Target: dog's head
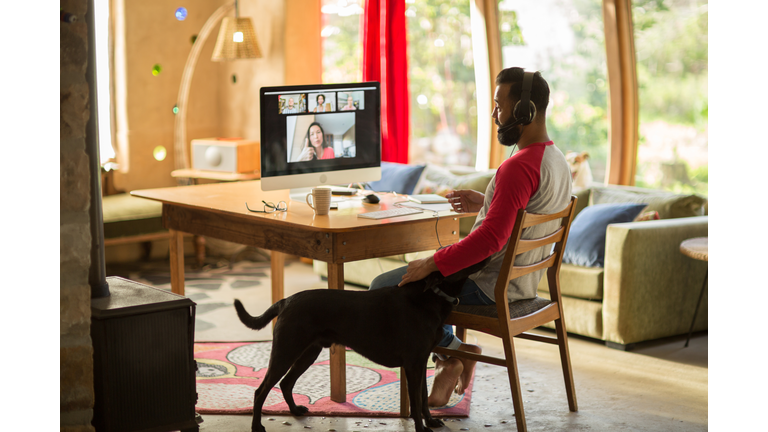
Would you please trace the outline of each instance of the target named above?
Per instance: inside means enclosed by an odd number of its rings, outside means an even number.
[[[425,278],[425,290],[432,290],[436,289],[441,291],[451,297],[455,297],[460,293],[463,286],[469,276],[479,271],[485,267],[490,260],[490,256],[480,262],[467,267],[455,273],[448,276],[444,276],[439,272],[434,272]]]
[[[585,151],[580,153],[570,151],[566,153],[565,157],[570,167],[572,175],[575,177],[584,162],[589,158],[589,154]]]

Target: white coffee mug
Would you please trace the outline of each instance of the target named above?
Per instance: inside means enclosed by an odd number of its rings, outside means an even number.
[[[314,210],[316,215],[326,215],[329,213],[331,201],[331,189],[326,187],[317,187],[312,189],[312,192],[306,196],[306,203]]]

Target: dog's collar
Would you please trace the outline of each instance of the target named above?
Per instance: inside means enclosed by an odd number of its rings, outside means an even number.
[[[446,294],[438,288],[435,286],[430,286],[429,288],[436,294],[440,297],[448,301],[454,305],[454,306],[459,304],[459,299],[456,297],[452,297]]]

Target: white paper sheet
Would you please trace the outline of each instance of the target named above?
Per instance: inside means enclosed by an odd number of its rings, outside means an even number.
[[[423,209],[429,211],[438,212],[451,211],[452,207],[450,203],[432,204],[421,204],[413,202],[403,202],[398,205],[409,207]]]

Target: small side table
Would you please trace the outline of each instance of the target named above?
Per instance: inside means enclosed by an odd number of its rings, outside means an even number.
[[[680,244],[680,250],[684,255],[697,260],[708,262],[708,237],[699,237],[685,240]],[[686,342],[684,347],[688,347],[689,342],[705,288],[706,288],[708,279],[708,269],[707,269],[698,300]]]
[[[178,169],[171,172],[172,177],[177,178],[191,178],[195,184],[197,179],[205,179],[229,182],[234,181],[243,181],[260,179],[260,172],[242,173],[224,172],[193,169]]]

